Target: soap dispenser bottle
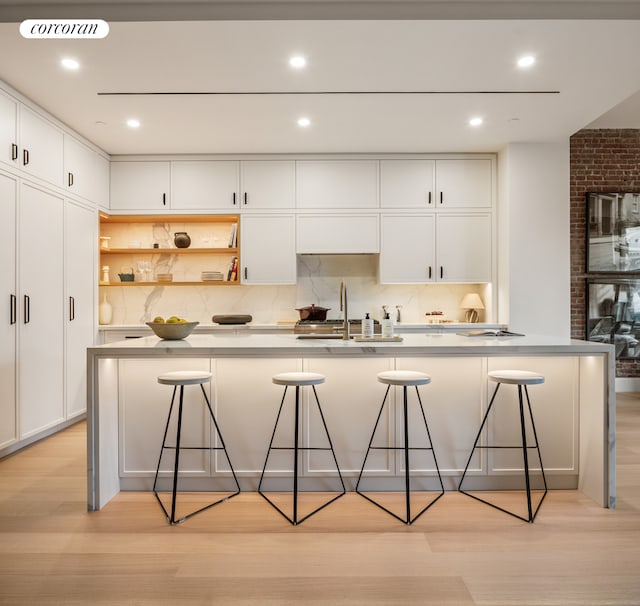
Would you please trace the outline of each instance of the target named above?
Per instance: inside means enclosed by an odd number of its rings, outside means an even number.
[[[370,318],[370,314],[366,312],[365,317],[362,321],[362,336],[366,338],[372,338],[374,335],[374,330],[373,319]]]
[[[390,317],[389,312],[385,310],[383,318],[381,322],[381,333],[382,337],[387,338],[393,337],[393,321]]]

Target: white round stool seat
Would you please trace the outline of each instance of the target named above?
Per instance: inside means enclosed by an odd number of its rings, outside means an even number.
[[[526,385],[541,384],[545,382],[545,377],[541,374],[529,371],[517,370],[499,370],[489,372],[488,375],[489,379],[495,382],[509,384]]]
[[[382,383],[390,385],[407,386],[413,386],[429,384],[431,381],[431,377],[424,373],[416,371],[396,370],[386,371],[377,374],[377,380]]]
[[[325,382],[325,376],[321,374],[309,372],[285,372],[273,376],[272,379],[273,383],[278,385],[293,386],[317,385]]]
[[[212,375],[210,372],[202,371],[194,371],[186,370],[184,371],[175,371],[164,373],[158,376],[158,383],[168,385],[191,385],[207,383],[211,380]]]

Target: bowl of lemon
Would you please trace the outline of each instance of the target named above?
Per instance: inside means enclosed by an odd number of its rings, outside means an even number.
[[[155,335],[164,340],[178,340],[183,339],[190,335],[199,322],[189,322],[182,318],[176,316],[172,316],[166,319],[160,316],[156,316],[152,322],[145,322],[151,328]]]

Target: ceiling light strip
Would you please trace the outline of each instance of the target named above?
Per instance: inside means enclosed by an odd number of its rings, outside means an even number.
[[[402,91],[198,91],[154,91],[122,92],[98,92],[98,96],[199,96],[222,96],[243,95],[247,96],[254,95],[258,96],[267,95],[373,95],[470,95],[474,94],[487,95],[555,95],[561,92],[557,90],[528,90],[522,91],[500,90],[474,90],[450,91],[446,90],[420,91],[400,90]]]

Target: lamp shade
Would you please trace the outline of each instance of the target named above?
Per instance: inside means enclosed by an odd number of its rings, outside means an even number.
[[[484,305],[480,297],[477,293],[467,293],[464,297],[460,305],[460,309],[485,309]]]

